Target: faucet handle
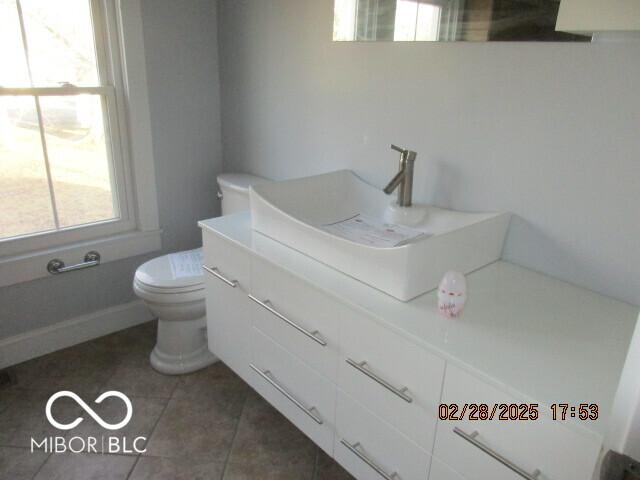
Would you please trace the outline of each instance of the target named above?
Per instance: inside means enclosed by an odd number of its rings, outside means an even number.
[[[391,144],[391,149],[396,151],[400,153],[401,155],[401,161],[404,162],[411,162],[411,163],[415,161],[417,156],[417,152],[408,149],[404,149],[393,144]]]

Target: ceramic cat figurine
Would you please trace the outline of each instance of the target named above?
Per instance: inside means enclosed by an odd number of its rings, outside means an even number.
[[[445,274],[438,287],[438,305],[440,313],[448,318],[455,318],[460,316],[464,308],[467,296],[466,280],[464,274],[454,271],[450,271]]]

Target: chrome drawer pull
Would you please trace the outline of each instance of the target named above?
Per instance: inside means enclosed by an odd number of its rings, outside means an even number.
[[[238,281],[236,280],[230,280],[225,277],[219,273],[219,271],[217,267],[213,267],[211,268],[205,265],[202,265],[202,268],[209,273],[213,275],[226,284],[234,288],[238,285]]]
[[[343,438],[340,442],[355,455],[368,465],[382,477],[386,480],[400,480],[400,478],[396,472],[390,474],[388,473],[365,454],[357,448],[361,446],[359,442],[351,444]]]
[[[253,364],[248,365],[264,379],[281,393],[314,421],[319,425],[323,425],[323,420],[318,416],[316,407],[306,407],[303,403],[298,400],[274,379],[269,370],[263,371]]]
[[[268,300],[262,301],[250,294],[248,296],[251,300],[259,305],[303,334],[322,346],[326,346],[327,342],[319,336],[319,332],[317,331],[310,332],[296,323],[291,320],[273,308],[272,303]]]
[[[531,473],[530,473],[519,467],[512,462],[482,443],[477,439],[479,432],[474,430],[470,435],[457,427],[454,427],[453,431],[456,434],[505,466],[523,478],[529,480],[539,480],[541,472],[538,468]]]
[[[412,403],[413,399],[407,394],[408,390],[408,387],[397,388],[385,380],[375,374],[366,368],[367,364],[365,360],[359,363],[350,358],[346,358],[346,362],[353,367],[390,391],[408,403]]]

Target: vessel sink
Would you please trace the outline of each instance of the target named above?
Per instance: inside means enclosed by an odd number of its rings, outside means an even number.
[[[397,246],[382,246],[369,245],[336,233],[326,227],[361,215],[384,222],[394,198],[386,195],[380,190],[366,183],[349,170],[342,170],[324,174],[290,180],[261,183],[250,188],[250,197],[252,226],[254,230],[402,301],[407,301],[435,288],[445,273],[450,270],[468,273],[500,258],[510,218],[510,213],[467,213],[423,205],[426,215],[422,221],[409,227],[418,235]]]

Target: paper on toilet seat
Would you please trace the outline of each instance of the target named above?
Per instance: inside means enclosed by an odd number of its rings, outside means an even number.
[[[203,254],[201,249],[187,251],[169,254],[169,262],[171,270],[172,278],[175,279],[202,275]]]

